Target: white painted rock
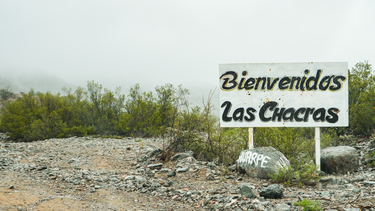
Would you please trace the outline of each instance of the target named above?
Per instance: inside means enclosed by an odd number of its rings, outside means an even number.
[[[280,168],[289,166],[290,164],[287,158],[279,151],[272,147],[260,147],[252,149],[244,150],[241,152],[237,161],[237,169],[239,172],[248,174],[251,177],[269,179],[269,174],[271,174],[278,171]]]

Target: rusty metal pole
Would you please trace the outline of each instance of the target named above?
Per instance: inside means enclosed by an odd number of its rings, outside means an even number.
[[[315,163],[317,167],[318,165],[318,170],[322,169],[320,167],[321,164],[320,159],[320,127],[315,127],[315,151],[316,161]]]
[[[252,127],[248,129],[249,133],[249,141],[248,146],[249,144],[249,149],[253,149],[254,148],[253,141],[253,128]]]

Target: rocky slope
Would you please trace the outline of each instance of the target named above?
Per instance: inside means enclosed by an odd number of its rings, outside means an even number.
[[[371,144],[367,142],[360,143],[356,145],[361,161],[360,169],[353,174],[324,176],[316,186],[305,186],[301,188],[280,186],[282,191],[281,199],[271,199],[260,193],[272,185],[271,181],[250,178],[236,172],[230,172],[212,162],[197,161],[187,153],[181,154],[172,158],[170,162],[164,163],[157,159],[164,140],[156,138],[146,139],[135,139],[131,138],[115,139],[84,137],[80,138],[52,139],[34,142],[10,142],[5,135],[0,134],[0,210],[303,210],[293,204],[302,198],[319,201],[324,210],[374,210],[375,200],[375,169],[369,168],[363,164],[371,161],[365,159],[365,155],[371,148]]]

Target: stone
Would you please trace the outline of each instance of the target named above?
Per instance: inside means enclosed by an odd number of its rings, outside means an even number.
[[[213,173],[209,173],[206,178],[206,180],[215,180],[215,177]]]
[[[180,160],[180,162],[185,163],[196,163],[197,162],[195,158],[191,156],[189,157],[187,157]]]
[[[147,181],[144,177],[140,176],[135,176],[135,179],[134,180],[138,183],[145,183]]]
[[[133,175],[129,175],[131,176],[127,176],[123,179],[126,181],[127,180],[132,180],[136,177]]]
[[[291,210],[289,205],[288,205],[284,203],[282,204],[281,204],[276,207],[276,211],[290,211]]]
[[[146,171],[146,176],[149,177],[154,177],[155,175],[156,174],[152,171]]]
[[[169,177],[171,177],[176,176],[176,172],[175,171],[171,171],[166,175]]]
[[[319,176],[324,177],[322,176],[326,176],[326,173],[323,171],[318,170],[317,172]]]
[[[267,187],[268,188],[262,189],[259,193],[259,195],[265,198],[276,199],[281,199],[283,196],[283,188],[281,188],[278,184],[274,184]]]
[[[206,165],[211,168],[214,168],[216,166],[214,162],[208,162]]]
[[[176,161],[181,160],[188,157],[191,157],[192,155],[188,153],[179,153],[175,155],[171,158],[171,161]]]
[[[237,160],[237,170],[241,173],[246,173],[251,177],[265,179],[270,179],[269,175],[273,173],[278,171],[278,169],[289,166],[290,164],[287,158],[283,154],[272,147],[259,147],[253,149],[243,150],[240,154]]]
[[[364,186],[369,187],[370,186],[374,186],[375,185],[375,181],[365,181],[364,184]]]
[[[241,184],[240,187],[239,194],[240,194],[246,197],[247,198],[256,198],[256,194],[253,191],[253,186],[252,188],[251,184],[245,183],[243,184]]]
[[[149,168],[153,170],[154,169],[162,169],[160,168],[164,165],[161,163],[157,163],[159,164],[151,164],[146,167]]]
[[[137,161],[140,162],[145,162],[143,161],[147,160],[148,156],[146,155],[142,155],[141,157],[137,158]]]
[[[237,199],[232,199],[230,202],[225,205],[225,208],[228,208],[234,204],[237,203]]]
[[[330,195],[329,191],[324,191],[321,193],[321,197],[330,197]]]
[[[157,149],[152,150],[149,154],[149,157],[154,157],[154,156],[162,151],[163,150],[159,148]]]
[[[357,182],[364,181],[365,178],[363,176],[359,175],[357,176],[352,179],[351,178],[351,182]]]
[[[345,189],[350,190],[352,190],[356,188],[353,184],[345,184],[344,187],[345,185]]]
[[[169,172],[169,169],[167,168],[164,168],[160,169],[161,174],[162,173],[166,173]]]
[[[231,165],[233,166],[229,166],[228,169],[229,171],[233,171],[232,172],[236,170],[236,165]]]
[[[357,189],[353,189],[352,192],[353,193],[360,193],[361,191],[361,189],[359,188],[355,188]]]
[[[357,151],[353,147],[345,146],[339,146],[335,147],[329,147],[322,150],[321,151],[321,170],[329,174],[335,173],[338,174],[347,174],[347,172],[353,172],[357,170],[359,166],[359,163]]]
[[[176,171],[177,172],[179,173],[188,171],[189,167],[183,167],[181,168],[177,168]]]

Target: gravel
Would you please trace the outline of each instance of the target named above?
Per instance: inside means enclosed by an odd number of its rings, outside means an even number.
[[[234,171],[228,174],[224,174],[216,163],[210,162],[198,161],[191,157],[191,152],[176,155],[172,161],[164,163],[157,158],[165,141],[159,138],[139,139],[130,138],[114,139],[83,137],[75,137],[63,139],[54,139],[32,142],[11,142],[1,133],[2,140],[0,144],[0,210],[135,210],[297,210],[302,210],[293,204],[299,200],[306,199],[319,201],[325,210],[374,210],[375,200],[375,171],[362,163],[358,172],[342,175],[325,175],[316,186],[306,186],[302,188],[279,185],[283,193],[281,199],[275,199],[259,196],[260,192],[273,185],[271,181],[266,179],[255,179]],[[356,148],[361,150],[360,157],[370,149],[368,143],[363,142]],[[250,189],[254,194],[249,195]]]

